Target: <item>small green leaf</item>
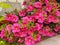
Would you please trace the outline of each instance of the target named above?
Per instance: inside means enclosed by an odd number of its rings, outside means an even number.
[[[58,7],[60,7],[60,3],[58,3]]]
[[[0,2],[0,7],[5,8],[11,8],[11,5],[8,4],[3,2]]]
[[[6,45],[6,42],[4,41],[0,41],[0,45]]]
[[[0,30],[6,26],[6,24],[4,24],[0,26]]]
[[[0,21],[5,20],[5,17],[4,16],[0,16]]]

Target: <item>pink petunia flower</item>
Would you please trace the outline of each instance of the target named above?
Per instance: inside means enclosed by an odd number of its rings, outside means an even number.
[[[40,13],[38,21],[39,23],[43,23],[45,19],[44,20],[44,16]]]
[[[38,33],[35,38],[34,39],[34,40],[36,43],[41,41],[41,37]]]
[[[32,35],[34,33],[35,29],[32,27],[31,26],[28,30],[28,35]]]
[[[59,16],[60,16],[60,12],[58,11],[56,11],[56,15]]]
[[[28,16],[22,18],[22,23],[28,24],[28,23],[30,19],[29,20]]]
[[[6,20],[13,22],[17,22],[18,20],[18,16],[17,16],[14,14],[7,14],[6,16]]]
[[[53,15],[49,15],[47,18],[48,22],[52,22],[54,17]]]
[[[6,31],[7,29],[9,35],[11,32],[11,25],[10,24],[6,26]]]
[[[28,45],[33,45],[34,44],[34,40],[32,36],[27,36],[29,37],[25,37],[25,44]]]
[[[23,17],[24,15],[25,17],[25,11],[23,10],[24,11],[19,11],[19,16]]]
[[[50,12],[52,10],[52,6],[50,5],[46,5],[46,11]]]
[[[43,24],[40,24],[36,23],[35,28],[36,30],[40,30],[43,26]]]
[[[19,34],[21,38],[22,37],[26,37],[27,35],[27,28],[22,28]]]
[[[5,35],[5,29],[4,27],[0,33],[0,37],[3,38]]]
[[[60,24],[59,24],[53,29],[57,32],[60,31]]]
[[[28,5],[26,8],[28,13],[28,11],[32,11],[34,9],[32,5]]]
[[[36,20],[35,16],[34,15],[30,17],[30,21],[33,22],[37,21]]]
[[[55,35],[55,33],[53,32],[49,32],[48,31],[47,36],[51,37]]]
[[[20,24],[16,23],[15,22],[12,26],[12,32],[14,33],[15,32],[19,32],[20,30]]]
[[[43,7],[42,6],[42,3],[40,2],[35,2],[34,7],[39,8]]]

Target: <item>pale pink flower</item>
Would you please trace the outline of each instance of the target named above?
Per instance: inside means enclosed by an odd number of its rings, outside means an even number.
[[[11,25],[10,24],[6,26],[6,31],[7,29],[9,35],[11,32]]]
[[[0,33],[0,37],[3,38],[5,35],[5,28],[3,28]]]
[[[18,42],[20,42],[20,43],[24,42],[24,39],[23,38],[19,38]]]

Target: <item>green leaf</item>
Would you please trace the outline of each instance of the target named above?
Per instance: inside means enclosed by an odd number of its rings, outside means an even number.
[[[6,24],[4,24],[0,26],[0,30],[6,26]]]
[[[11,8],[11,5],[8,4],[3,2],[0,2],[0,7],[5,8]]]
[[[0,21],[5,20],[5,17],[4,16],[0,16]]]
[[[60,7],[60,3],[58,3],[58,7]]]
[[[13,43],[11,44],[13,45],[19,45],[15,42]]]
[[[0,45],[6,45],[6,42],[4,41],[0,41]]]

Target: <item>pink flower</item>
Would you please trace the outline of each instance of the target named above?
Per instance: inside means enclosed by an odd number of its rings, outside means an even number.
[[[53,19],[53,23],[58,23],[59,21],[59,19],[54,17]]]
[[[41,37],[38,33],[35,38],[34,39],[34,40],[36,43],[41,41]]]
[[[46,11],[50,12],[52,10],[52,6],[51,5],[47,5],[46,7]]]
[[[28,35],[32,35],[34,32],[35,31],[36,31],[35,27],[33,27],[35,28],[32,27],[28,28]]]
[[[35,16],[31,16],[30,19],[31,22],[35,22],[36,20]]]
[[[26,5],[27,2],[25,1],[24,0],[23,5]]]
[[[43,26],[43,24],[40,24],[36,23],[35,28],[36,30],[40,30]]]
[[[57,32],[60,31],[60,24],[59,24],[53,29]]]
[[[5,35],[5,29],[3,28],[0,33],[0,37],[3,38]]]
[[[60,12],[58,11],[56,11],[56,15],[59,16],[60,16]]]
[[[49,2],[48,0],[44,0],[44,1],[46,4],[47,6]]]
[[[27,35],[27,29],[26,28],[22,28],[19,34],[21,38],[22,37],[26,37]]]
[[[52,22],[54,17],[53,15],[49,15],[47,18],[48,22]]]
[[[40,13],[38,21],[39,23],[43,23],[44,21],[45,20],[43,15],[41,14]]]
[[[6,16],[6,20],[11,21],[12,15],[11,14],[7,14]]]
[[[47,36],[51,37],[55,35],[55,33],[53,32],[49,32],[48,31]]]
[[[19,32],[20,30],[20,24],[16,23],[15,22],[12,26],[12,32],[14,33],[15,32]]]
[[[22,11],[19,11],[19,16],[23,17],[24,15],[25,17],[25,13],[23,9]]]
[[[43,7],[42,6],[42,3],[40,2],[35,2],[34,7],[39,8]]]
[[[19,38],[18,42],[20,42],[20,43],[24,42],[24,39],[23,38]]]
[[[32,11],[34,9],[32,5],[28,5],[26,8],[28,13],[28,11]]]
[[[22,18],[22,23],[28,24],[29,20],[29,18],[27,16]]]
[[[34,15],[36,19],[39,19],[39,16],[40,12],[35,12]]]
[[[17,16],[14,14],[7,14],[6,16],[6,20],[13,22],[17,22],[18,20],[18,16]]]
[[[6,26],[6,29],[10,35],[11,31],[11,25],[10,24]]]
[[[32,36],[27,36],[29,37],[25,37],[25,44],[28,45],[33,45],[34,44],[34,40]]]
[[[46,31],[50,31],[50,27],[48,26],[46,26],[45,29]]]

